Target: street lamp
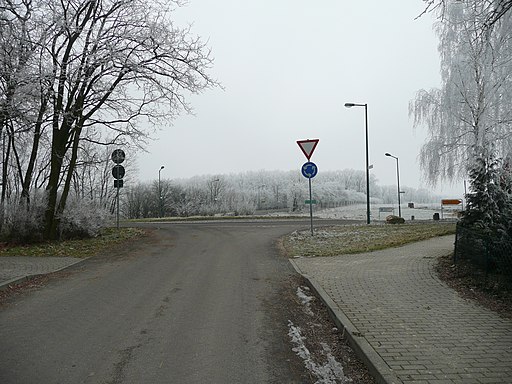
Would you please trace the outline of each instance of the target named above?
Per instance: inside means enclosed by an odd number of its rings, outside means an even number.
[[[159,217],[162,217],[162,205],[161,186],[161,170],[165,168],[162,164],[158,172],[159,177],[158,180],[158,185],[159,203]]]
[[[391,157],[395,159],[396,159],[397,174],[397,178],[398,196],[398,207],[399,217],[401,217],[401,198],[400,196],[402,192],[400,191],[400,187],[399,168],[399,158],[389,153],[385,153],[385,156]]]
[[[345,108],[360,107],[365,107],[365,130],[366,152],[366,183],[367,205],[367,224],[370,224],[370,191],[369,168],[369,160],[368,137],[368,119],[367,104],[345,103]]]

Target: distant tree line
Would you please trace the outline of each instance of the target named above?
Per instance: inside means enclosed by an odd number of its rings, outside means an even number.
[[[186,179],[155,181],[126,186],[122,192],[122,202],[121,209],[125,218],[139,218],[165,216],[188,216],[221,214],[240,215],[248,215],[271,210],[287,211],[291,213],[302,211],[305,207],[304,201],[309,199],[308,181],[298,171],[259,171],[235,174],[198,176]],[[366,202],[365,172],[356,170],[347,169],[340,171],[323,172],[312,180],[313,199],[317,200],[318,206],[333,207]],[[392,204],[397,203],[396,186],[379,186],[372,174],[371,181],[371,198],[375,203]],[[404,187],[405,194],[404,198],[417,203],[433,202],[437,198],[428,191]]]

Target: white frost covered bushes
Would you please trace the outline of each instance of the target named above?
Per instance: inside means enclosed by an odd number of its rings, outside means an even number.
[[[0,240],[5,242],[16,243],[29,243],[38,242],[43,240],[43,229],[44,215],[46,206],[45,193],[34,193],[28,206],[25,202],[20,202],[17,198],[15,201],[11,200],[6,200],[2,206],[0,212]],[[102,208],[89,199],[70,199],[61,219],[60,234],[60,238],[93,237],[98,235],[101,229],[106,226],[111,219],[111,215],[103,208]]]
[[[17,199],[4,201],[0,208],[0,237],[2,241],[14,243],[25,243],[41,241],[43,237],[43,222],[45,206],[44,194],[34,194],[29,205],[22,203]]]
[[[112,221],[112,217],[109,212],[90,199],[73,199],[69,198],[66,207],[60,219],[60,239],[73,238],[94,237],[98,235],[101,229],[107,225],[109,221]]]

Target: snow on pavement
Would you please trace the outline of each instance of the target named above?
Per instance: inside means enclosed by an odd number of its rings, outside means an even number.
[[[300,327],[296,326],[289,320],[288,324],[289,330],[288,334],[294,347],[292,349],[304,362],[305,367],[317,378],[316,384],[335,384],[352,382],[345,376],[342,365],[335,359],[329,346],[325,343],[321,343],[322,349],[322,354],[326,359],[325,364],[318,364],[314,361],[310,352],[305,343],[305,338],[301,333]],[[312,316],[314,315],[310,307],[310,303],[314,300],[314,296],[310,296],[305,292],[309,291],[309,287],[297,287],[297,296],[305,308],[306,313]]]
[[[304,291],[304,290],[309,291],[309,287],[298,287],[297,290],[297,295],[302,304],[305,306],[305,310],[308,315],[312,316],[314,315],[310,307],[310,302],[314,300],[314,296],[308,296]]]
[[[292,349],[304,362],[305,367],[317,378],[316,384],[332,384],[347,383],[352,381],[344,375],[343,367],[333,356],[330,349],[327,344],[321,343],[323,349],[323,353],[326,357],[327,361],[321,365],[317,364],[313,359],[311,354],[305,343],[305,337],[302,336],[300,328],[289,321],[288,325],[289,327],[289,336],[293,345],[295,345]]]

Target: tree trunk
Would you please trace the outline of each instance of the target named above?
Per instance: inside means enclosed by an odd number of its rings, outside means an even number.
[[[56,212],[58,218],[64,211],[69,193],[74,172],[76,167],[76,163],[78,156],[78,150],[80,141],[80,137],[82,129],[80,125],[80,127],[75,128],[71,157],[70,162],[68,166],[67,173],[62,194],[59,201]]]
[[[35,125],[34,129],[34,133],[32,145],[32,149],[30,157],[23,182],[22,189],[21,198],[26,200],[27,206],[29,205],[30,201],[30,196],[29,192],[33,177],[36,162],[37,158],[39,145],[40,141],[41,131],[42,124],[46,110],[47,104],[47,100],[45,100],[41,106],[39,110],[38,119]]]
[[[2,189],[1,200],[2,204],[4,203],[7,196],[7,190],[8,186],[7,183],[8,167],[8,163],[10,155],[10,145],[11,141],[7,139],[7,148],[5,151],[3,159],[2,170]],[[5,133],[4,132],[2,145],[5,149]]]
[[[58,234],[59,220],[56,209],[57,208],[58,190],[63,161],[66,151],[68,134],[61,129],[53,129],[52,146],[52,151],[50,167],[50,175],[47,187],[48,196],[47,197],[47,205],[45,214],[44,229],[44,237],[49,240],[53,240],[58,238]]]

